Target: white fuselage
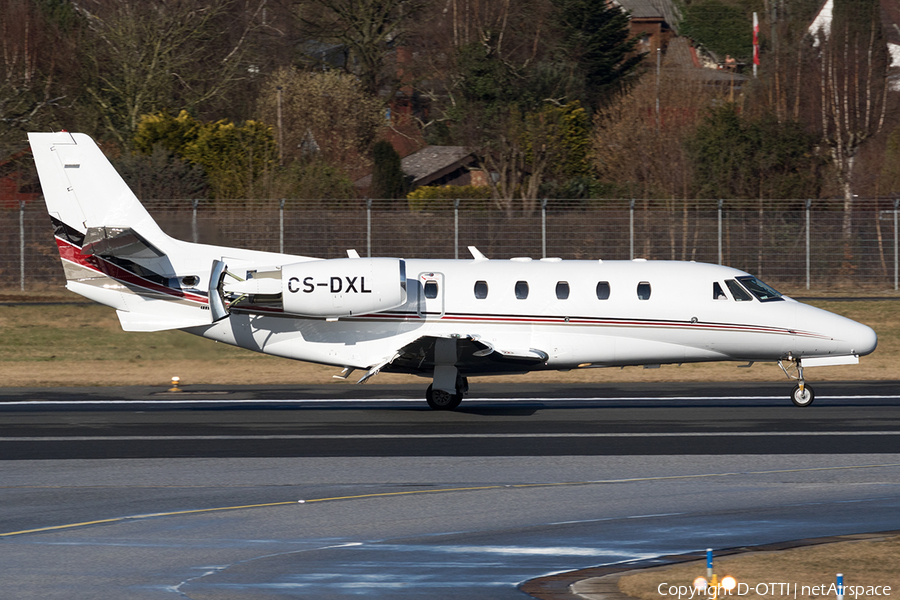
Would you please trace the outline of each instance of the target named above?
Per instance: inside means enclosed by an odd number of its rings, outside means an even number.
[[[548,359],[528,369],[565,369],[590,366],[614,366],[732,360],[773,361],[788,357],[812,357],[863,354],[873,351],[876,337],[870,328],[839,316],[789,299],[768,302],[735,300],[729,292],[717,300],[713,296],[713,282],[728,291],[725,281],[747,274],[735,269],[708,264],[664,261],[574,261],[513,259],[509,260],[406,260],[408,298],[406,304],[390,311],[328,320],[234,312],[226,321],[189,330],[208,338],[283,357],[347,367],[367,368],[386,359],[396,349],[422,336],[447,337],[473,336],[501,351],[524,352],[534,349],[546,353]],[[479,366],[479,373],[529,370],[517,366]],[[609,298],[598,300],[597,287],[600,282],[608,283]],[[649,283],[650,298],[639,300],[638,285]],[[516,286],[528,283],[527,298],[517,298]],[[476,282],[487,289],[486,298],[476,298]],[[568,297],[558,298],[557,286],[568,287]],[[424,296],[425,283],[432,284],[431,298]]]

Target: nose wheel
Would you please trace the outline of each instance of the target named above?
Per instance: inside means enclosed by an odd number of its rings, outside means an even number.
[[[815,395],[812,387],[807,384],[801,387],[801,384],[797,384],[793,389],[791,393],[791,399],[794,405],[800,407],[805,407],[810,405],[814,402]]]
[[[794,405],[800,407],[806,407],[811,405],[815,398],[815,394],[811,386],[805,383],[803,375],[803,367],[800,358],[794,358],[789,354],[787,360],[795,366],[797,375],[792,375],[784,365],[783,361],[779,360],[778,365],[789,378],[798,380],[798,384],[793,389],[791,393],[791,400]]]

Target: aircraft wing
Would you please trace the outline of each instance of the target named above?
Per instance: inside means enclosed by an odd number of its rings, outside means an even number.
[[[469,374],[503,372],[516,372],[525,371],[548,359],[548,354],[541,349],[505,347],[487,342],[476,335],[455,335],[446,337],[456,340],[456,365],[461,372]],[[387,361],[370,369],[364,380],[381,370],[392,372],[417,373],[427,373],[432,372],[436,363],[435,348],[439,336],[422,336],[400,348]]]

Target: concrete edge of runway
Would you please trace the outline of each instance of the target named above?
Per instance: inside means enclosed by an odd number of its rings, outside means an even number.
[[[643,560],[577,570],[536,578],[520,584],[520,590],[538,600],[572,600],[577,598],[588,600],[635,600],[618,590],[618,579],[633,571],[651,568],[670,566],[686,562],[706,560],[706,554],[703,550],[679,555],[669,555]],[[801,547],[850,541],[873,540],[900,535],[900,530],[809,538],[752,546],[746,546],[715,550],[716,558],[760,552],[777,552]]]

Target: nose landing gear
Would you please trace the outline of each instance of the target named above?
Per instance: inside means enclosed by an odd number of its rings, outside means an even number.
[[[804,380],[802,363],[800,358],[794,358],[789,354],[786,360],[794,365],[796,369],[796,376],[790,373],[781,360],[777,361],[779,366],[788,378],[798,380],[798,384],[793,389],[791,393],[791,400],[794,405],[800,407],[806,407],[811,405],[815,398],[815,394],[811,386],[807,385]]]

